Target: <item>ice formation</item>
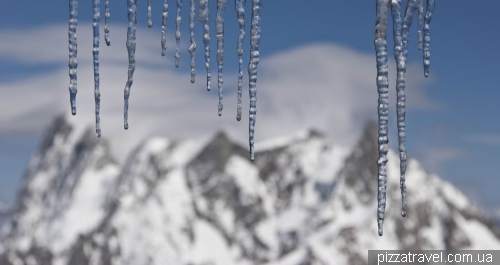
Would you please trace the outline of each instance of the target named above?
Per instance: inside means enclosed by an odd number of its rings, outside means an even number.
[[[153,25],[152,18],[152,13],[150,1],[152,0],[147,0],[148,10],[147,14],[148,22],[148,26],[150,29]]]
[[[210,91],[211,89],[211,80],[210,57],[210,46],[209,23],[209,15],[208,0],[199,0],[199,14],[198,19],[203,25],[204,32],[203,33],[203,39],[205,51],[205,65],[207,72],[207,90]]]
[[[104,28],[105,36],[105,41],[107,46],[110,46],[109,32],[110,30],[109,26],[110,14],[110,9],[109,4],[110,6],[110,0],[105,0],[105,24]]]
[[[260,24],[260,13],[262,6],[261,0],[252,0],[252,14],[250,46],[250,59],[248,67],[250,104],[249,117],[249,135],[250,155],[252,162],[254,159],[254,137],[256,114],[256,96],[257,66],[259,62]],[[137,0],[127,0],[127,8],[128,26],[126,43],[129,61],[128,76],[124,91],[124,128],[128,129],[128,117],[129,99],[135,67],[137,8]],[[77,16],[77,0],[69,0],[69,11],[70,15],[68,36],[69,40],[69,70],[70,82],[69,89],[72,114],[76,115],[77,71],[77,42],[76,38]],[[93,0],[93,9],[94,13],[93,26],[94,86],[96,125],[96,133],[99,138],[101,134],[100,125],[99,51],[100,0]],[[235,10],[239,27],[239,35],[237,41],[238,69],[237,120],[241,121],[242,111],[243,57],[243,42],[245,34],[245,24],[244,17],[246,0],[235,0]],[[227,0],[217,0],[216,27],[217,46],[218,86],[219,98],[218,113],[220,117],[223,108],[222,77],[224,53],[224,16]],[[205,67],[207,71],[207,90],[211,91],[210,48],[209,8],[208,0],[198,0],[198,20],[203,24],[203,37],[205,61]],[[196,45],[195,38],[196,0],[190,0],[189,26],[190,30],[190,40],[191,44],[188,50],[191,56],[191,83],[195,82],[196,71],[195,66],[195,57]],[[176,0],[177,7],[175,37],[177,46],[175,57],[175,65],[178,69],[180,62],[180,36],[182,0]],[[161,55],[165,56],[167,47],[166,42],[166,24],[168,16],[168,0],[164,0],[162,16],[161,37]],[[104,37],[106,44],[110,46],[109,33],[110,7],[110,0],[105,0],[105,16]],[[152,13],[151,0],[147,0],[147,11],[148,27],[152,28]]]
[[[225,8],[228,0],[217,0],[216,26],[217,47],[218,47],[216,56],[217,60],[218,68],[218,90],[219,94],[218,115],[221,116],[222,114],[223,105],[222,102],[223,97],[222,90],[223,79],[222,77],[223,65],[224,53],[223,48],[224,50],[224,16]]]
[[[100,89],[99,66],[99,42],[100,36],[99,32],[100,12],[100,0],[93,0],[93,11],[94,15],[93,20],[93,55],[94,77],[94,89],[95,105],[96,133],[97,137],[101,137],[100,120]]]
[[[418,48],[423,50],[424,75],[429,76],[430,58],[430,23],[434,12],[435,0],[426,0],[427,6],[425,19],[423,15],[423,0],[408,0],[403,19],[401,12],[401,6],[402,0],[377,0],[376,9],[375,45],[377,64],[378,114],[379,125],[378,130],[379,157],[378,162],[378,229],[379,235],[383,235],[383,224],[385,215],[387,174],[389,90],[388,71],[387,42],[388,10],[390,5],[393,22],[394,51],[397,67],[396,89],[397,93],[397,118],[400,166],[400,186],[402,197],[402,216],[406,216],[406,195],[405,176],[407,161],[405,145],[405,82],[406,64],[408,53],[409,31],[413,18],[414,13],[418,11]],[[250,37],[250,58],[248,67],[250,104],[249,115],[249,133],[250,159],[254,161],[254,138],[256,117],[257,69],[259,61],[259,48],[261,33],[261,18],[262,0],[252,0],[252,11]],[[137,0],[127,0],[128,19],[127,46],[129,60],[128,77],[124,92],[124,128],[128,130],[128,101],[132,84],[135,67]],[[70,83],[69,88],[72,115],[76,115],[77,73],[77,40],[76,36],[77,18],[77,0],[69,0],[69,68]],[[93,0],[94,19],[93,21],[94,37],[93,41],[96,127],[96,135],[100,136],[99,114],[100,104],[99,77],[99,26],[100,14],[99,10],[100,0]],[[224,12],[228,0],[217,0],[216,34],[217,38],[217,53],[219,100],[218,113],[220,117],[222,109],[222,81],[224,38]],[[242,45],[245,34],[244,7],[247,0],[235,0],[235,9],[240,32],[237,41],[237,49],[239,69],[238,75],[237,114],[237,121],[241,120],[242,84],[243,75],[242,66],[243,62],[242,58],[243,52]],[[211,89],[209,13],[208,0],[198,0],[198,19],[203,25],[203,35],[205,62],[207,73],[207,91]],[[195,53],[196,47],[194,31],[195,13],[195,0],[190,0],[190,37],[191,45],[188,50],[191,56],[191,83],[195,82]],[[175,56],[175,65],[179,68],[180,56],[180,35],[182,0],[177,0],[176,30],[175,34],[177,49]],[[168,0],[164,0],[161,33],[161,56],[165,55],[166,47],[166,23],[168,16]],[[109,0],[105,0],[105,43],[110,46],[109,35]],[[151,9],[150,0],[147,0],[148,8],[148,26],[152,28]]]
[[[162,29],[161,46],[162,49],[161,54],[163,56],[165,56],[166,51],[167,47],[166,42],[166,24],[168,16],[168,0],[164,0],[164,5],[162,15],[162,24],[161,31]]]
[[[254,136],[256,117],[256,112],[257,110],[256,105],[257,97],[256,99],[257,87],[256,85],[257,81],[257,66],[259,62],[259,48],[261,36],[261,15],[262,4],[261,0],[252,0],[251,36],[250,37],[250,59],[248,68],[249,76],[249,91],[250,99],[249,122],[249,132],[250,154],[250,158],[252,162],[254,159]]]
[[[136,12],[137,4],[136,0],[127,0],[128,20],[127,40],[126,44],[128,52],[129,63],[128,72],[128,79],[124,91],[124,129],[128,130],[128,110],[130,91],[131,87],[133,83],[133,76],[135,69],[135,61],[136,39],[136,17],[137,13]]]
[[[77,0],[69,0],[69,16],[70,14],[68,31],[69,45],[68,44],[69,52],[69,64],[68,62],[69,69],[70,85],[69,83],[70,100],[72,115],[76,115],[76,105],[77,83],[77,38],[76,34],[77,24],[77,10],[78,4]]]
[[[235,10],[237,15],[237,19],[239,27],[239,35],[237,43],[238,62],[239,66],[238,77],[237,105],[237,120],[240,121],[242,113],[242,93],[243,71],[243,61],[242,57],[243,53],[243,49],[242,47],[245,34],[245,22],[244,18],[245,10],[244,8],[247,0],[235,0]]]
[[[195,69],[195,55],[196,47],[194,30],[195,24],[195,0],[190,0],[190,40],[191,44],[188,50],[191,56],[191,80],[190,78],[191,83],[194,83],[195,81],[196,70]]]
[[[385,216],[387,172],[388,132],[388,98],[389,92],[388,69],[387,46],[386,38],[387,36],[387,21],[389,4],[390,4],[393,26],[394,48],[394,54],[396,62],[397,72],[396,86],[397,98],[397,119],[400,166],[400,187],[402,198],[401,216],[406,217],[406,189],[405,178],[407,163],[407,157],[405,145],[405,116],[406,110],[405,81],[406,65],[408,53],[409,31],[413,18],[413,13],[418,12],[418,49],[424,49],[424,73],[427,78],[429,72],[430,58],[429,46],[430,42],[429,24],[432,18],[434,7],[434,0],[427,0],[427,12],[425,18],[424,33],[422,38],[422,25],[424,24],[423,13],[423,0],[408,0],[403,20],[401,13],[401,4],[402,0],[377,0],[376,9],[376,17],[375,38],[374,43],[376,52],[377,64],[377,87],[379,96],[378,103],[378,109],[379,133],[378,142],[379,146],[378,173],[378,211],[377,216],[379,236],[383,236],[383,225]]]
[[[175,56],[175,64],[176,68],[179,68],[180,60],[180,41],[181,35],[180,31],[181,23],[181,14],[182,4],[182,0],[177,0],[177,9],[176,22],[176,26],[175,39],[176,37],[177,50]]]
[[[435,0],[427,0],[427,12],[425,18],[424,32],[423,49],[423,55],[424,73],[427,78],[428,77],[430,69],[430,24],[434,10],[435,4]]]

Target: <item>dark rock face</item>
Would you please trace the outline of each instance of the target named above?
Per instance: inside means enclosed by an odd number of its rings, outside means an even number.
[[[425,190],[414,188],[408,189],[408,217],[402,218],[399,211],[400,200],[399,181],[390,176],[385,236],[380,239],[376,233],[377,157],[377,125],[372,122],[367,124],[358,143],[349,154],[342,154],[337,147],[328,142],[323,134],[313,130],[256,153],[256,161],[251,163],[246,149],[231,141],[225,133],[219,133],[208,143],[195,148],[182,142],[159,138],[146,141],[133,151],[123,166],[117,167],[105,141],[96,139],[92,130],[82,131],[61,117],[49,128],[38,153],[29,166],[16,210],[0,236],[0,265],[25,264],[32,259],[39,264],[120,264],[241,264],[273,264],[279,260],[283,264],[334,264],[367,265],[366,251],[377,247],[380,241],[392,248],[408,250],[431,249],[460,249],[474,247],[478,237],[467,227],[469,221],[479,224],[492,241],[497,240],[500,248],[500,228],[449,184],[429,175],[414,161],[410,160],[408,171],[408,185],[425,185]],[[95,216],[87,227],[67,228],[73,223],[64,223],[75,211],[82,220],[88,215]],[[103,186],[88,185],[91,178],[107,179]],[[391,159],[389,168],[399,168],[397,159]],[[89,204],[97,204],[86,212],[79,212],[79,207],[85,208]],[[81,202],[81,193],[88,197],[88,204]],[[231,255],[230,259],[220,261],[222,255]],[[61,224],[60,230],[52,228]]]
[[[376,196],[378,187],[377,186],[376,177],[378,172],[376,162],[378,158],[378,151],[377,140],[378,136],[377,125],[373,122],[369,122],[365,128],[364,132],[357,145],[350,156],[346,159],[344,169],[340,174],[345,176],[346,185],[350,188],[357,194],[359,194],[360,201],[366,204],[371,203]]]

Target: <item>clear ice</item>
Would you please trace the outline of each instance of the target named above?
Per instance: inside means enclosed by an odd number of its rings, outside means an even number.
[[[397,72],[396,88],[397,96],[397,122],[400,163],[400,186],[402,198],[402,210],[401,214],[404,218],[406,215],[406,192],[405,175],[407,164],[407,156],[405,146],[405,103],[406,99],[405,92],[405,76],[406,66],[405,68],[406,59],[402,52],[402,29],[401,4],[401,0],[391,0],[391,12],[393,24],[394,54],[396,62]]]
[[[376,17],[375,38],[374,43],[376,52],[377,64],[377,86],[379,98],[378,101],[378,132],[379,158],[377,162],[378,168],[378,232],[381,237],[383,233],[383,224],[385,216],[386,196],[387,166],[386,168],[387,159],[388,145],[388,93],[389,89],[388,76],[388,69],[387,46],[386,38],[387,32],[387,16],[389,0],[377,0],[376,7]]]
[[[148,27],[151,28],[153,26],[152,17],[151,5],[150,2],[152,0],[147,0],[148,9],[147,13],[148,23]]]
[[[77,16],[78,0],[69,0],[69,17],[68,38],[69,46],[68,44],[69,54],[69,64],[68,62],[69,69],[70,85],[69,83],[70,100],[72,115],[76,115],[76,105],[77,83],[77,38],[76,34],[77,24]]]
[[[99,32],[100,12],[100,0],[93,0],[93,14],[94,14],[92,26],[93,28],[93,54],[94,76],[94,87],[95,105],[96,133],[97,137],[101,137],[100,118],[100,90],[99,85],[100,87],[99,68],[99,42],[100,36]]]
[[[195,24],[195,0],[190,0],[190,40],[191,44],[188,50],[191,56],[191,80],[190,78],[191,83],[194,83],[195,81],[196,70],[195,69],[195,55],[196,47],[194,30]]]
[[[168,0],[164,0],[164,4],[162,16],[162,25],[161,29],[162,33],[161,40],[161,45],[162,49],[161,54],[163,56],[165,56],[167,47],[166,42],[166,24],[168,16]]]
[[[177,50],[175,56],[175,64],[176,68],[179,68],[180,58],[180,42],[181,34],[180,30],[181,24],[181,14],[182,4],[182,0],[177,0],[177,9],[176,26],[175,39],[176,37]]]
[[[222,76],[224,52],[223,54],[224,44],[224,16],[225,8],[228,0],[217,0],[216,28],[217,46],[218,48],[216,58],[217,56],[218,72],[218,86],[219,94],[218,115],[221,116],[222,114],[223,105],[222,102],[223,96],[222,87],[223,81]]]
[[[208,0],[199,0],[199,14],[198,19],[203,25],[204,32],[203,33],[204,51],[205,49],[204,55],[205,53],[205,65],[207,72],[207,90],[210,91],[211,89],[211,80],[210,57],[210,46],[209,23],[209,15]]]
[[[256,118],[256,114],[257,110],[256,105],[257,100],[256,96],[257,90],[256,83],[257,85],[257,68],[259,61],[259,49],[261,34],[261,16],[262,4],[261,0],[252,0],[252,16],[251,21],[250,44],[250,59],[248,68],[249,78],[249,93],[250,99],[249,122],[249,134],[250,156],[251,161],[254,161],[254,134]]]
[[[136,39],[136,26],[137,18],[136,20],[137,10],[137,0],[127,0],[128,20],[128,26],[126,46],[127,46],[129,60],[128,75],[128,79],[124,91],[124,129],[128,129],[128,110],[130,90],[133,83],[133,76],[135,69],[135,61]]]
[[[427,11],[425,17],[424,33],[423,50],[423,57],[424,73],[425,77],[428,77],[430,69],[430,24],[434,10],[435,4],[435,0],[427,0]]]
[[[423,40],[422,32],[423,24],[423,0],[418,0],[417,2],[418,20],[418,49],[421,50],[422,50]]]
[[[402,31],[402,50],[405,61],[407,57],[408,53],[409,31],[412,23],[413,18],[413,14],[419,10],[423,0],[408,0],[407,5],[405,11],[405,15],[403,20]],[[421,34],[419,30],[419,39]],[[420,19],[419,22],[420,24]],[[406,65],[405,68],[406,70]]]
[[[237,17],[237,21],[239,26],[239,35],[237,43],[237,50],[239,67],[238,78],[237,104],[237,118],[236,116],[237,121],[241,121],[242,111],[242,93],[243,71],[243,59],[242,61],[243,50],[242,46],[245,34],[245,22],[244,17],[246,0],[235,0],[235,9]]]
[[[110,46],[109,32],[110,30],[109,26],[110,14],[110,0],[105,0],[105,24],[104,28],[105,36],[105,41],[107,46]]]

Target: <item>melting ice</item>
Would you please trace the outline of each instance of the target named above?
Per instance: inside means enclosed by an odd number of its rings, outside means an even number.
[[[405,89],[405,81],[406,65],[408,53],[409,31],[413,18],[414,13],[418,11],[418,48],[423,50],[424,73],[427,78],[429,73],[430,57],[429,47],[430,43],[429,23],[431,21],[434,9],[434,0],[427,0],[427,12],[424,21],[423,16],[423,0],[408,0],[405,12],[404,19],[402,19],[401,10],[401,0],[377,0],[376,9],[376,17],[375,38],[374,43],[376,52],[377,64],[377,87],[379,96],[378,107],[379,135],[378,141],[379,147],[378,172],[378,232],[380,236],[383,235],[383,225],[385,216],[386,196],[387,166],[386,168],[388,147],[388,93],[389,89],[388,74],[387,44],[386,40],[387,30],[387,16],[389,4],[390,4],[393,24],[394,53],[397,69],[396,89],[397,95],[397,120],[400,163],[400,186],[402,198],[401,216],[406,216],[406,191],[405,176],[407,164],[407,157],[405,145],[405,106],[406,102]],[[422,38],[422,26],[425,22],[423,29],[424,33]]]

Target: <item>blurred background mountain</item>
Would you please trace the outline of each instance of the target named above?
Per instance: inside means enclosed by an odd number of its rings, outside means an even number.
[[[408,198],[408,217],[400,217],[399,164],[396,153],[390,152],[387,214],[383,237],[378,237],[376,222],[376,193],[377,128],[374,122],[367,123],[357,144],[349,150],[330,143],[320,131],[311,130],[263,143],[253,164],[249,161],[247,149],[235,142],[223,131],[206,140],[177,140],[159,137],[151,138],[138,145],[120,167],[113,158],[106,139],[96,139],[93,129],[74,125],[63,116],[58,116],[47,129],[38,152],[31,160],[15,207],[1,229],[0,264],[216,264],[367,264],[367,249],[500,249],[500,229],[491,219],[451,184],[425,171],[417,160],[410,159],[407,176]]]

